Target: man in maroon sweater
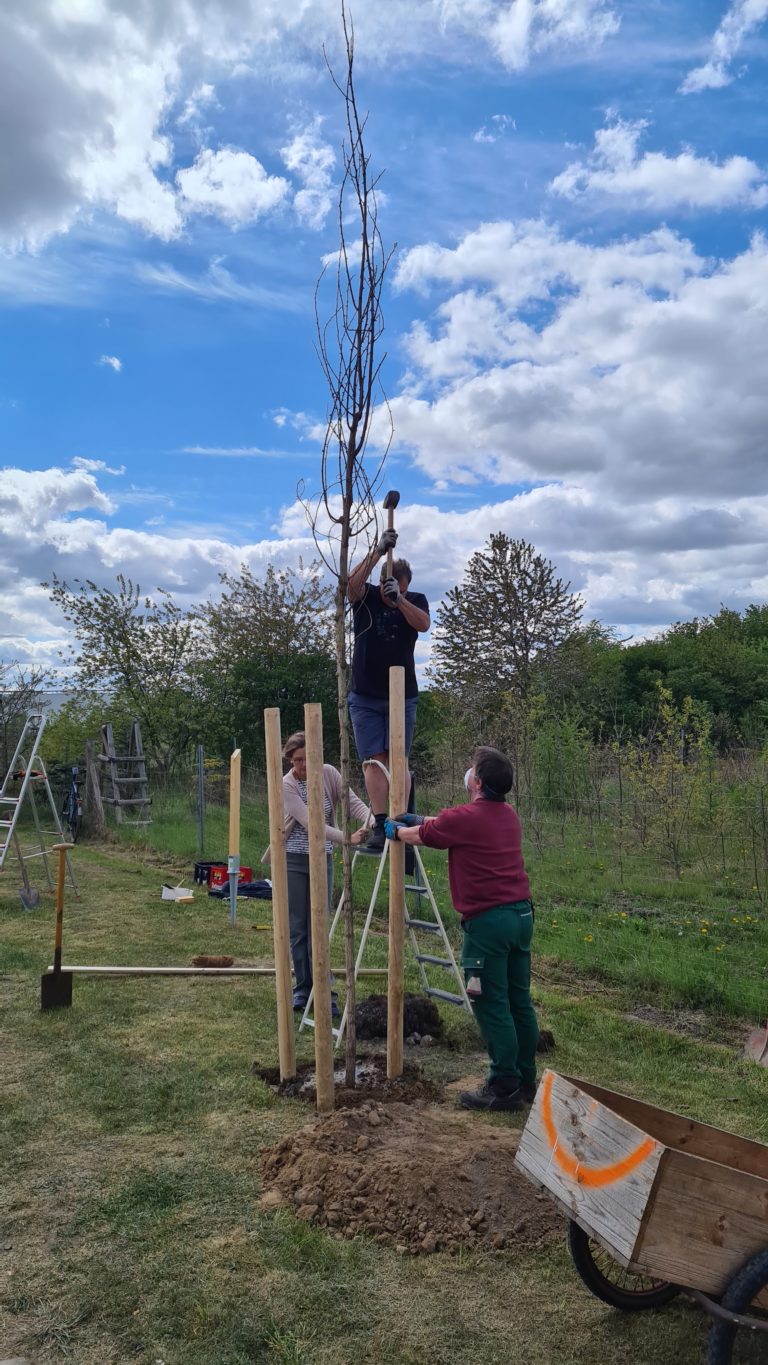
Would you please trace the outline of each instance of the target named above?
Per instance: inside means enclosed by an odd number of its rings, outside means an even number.
[[[490,1056],[489,1079],[478,1092],[461,1092],[458,1103],[465,1108],[498,1111],[520,1110],[534,1099],[536,1084],[536,1050],[538,1026],[530,995],[530,950],[533,922],[530,886],[523,862],[520,817],[505,799],[513,784],[513,768],[508,758],[496,749],[485,746],[477,750],[466,780],[472,803],[442,810],[437,817],[404,816],[386,823],[388,837],[448,851],[450,889],[453,903],[461,917],[464,934],[461,962],[472,1007]]]

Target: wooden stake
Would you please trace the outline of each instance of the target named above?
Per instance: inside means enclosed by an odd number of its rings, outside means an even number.
[[[403,1071],[404,940],[405,916],[405,846],[394,840],[390,845],[389,894],[389,959],[387,1037],[387,1074],[389,1079],[399,1078]],[[389,673],[389,713],[390,817],[403,812],[407,805],[407,765],[405,751],[405,672],[403,667],[391,667]]]
[[[267,708],[264,713],[269,815],[270,849],[270,874],[272,882],[272,900],[279,1060],[281,1080],[292,1079],[296,1074],[295,1040],[293,1028],[287,872],[284,827],[281,727],[279,708]]]
[[[331,1014],[329,952],[329,916],[323,774],[322,708],[319,703],[308,703],[304,707],[307,767],[308,825],[313,978],[314,984],[314,1021],[317,1107],[319,1113],[332,1111],[334,1105],[333,1043]]]
[[[237,749],[231,754],[230,767],[229,821],[229,847],[228,868],[230,891],[230,919],[232,926],[236,924],[237,910],[237,895],[240,866],[240,818],[241,796],[241,750]]]

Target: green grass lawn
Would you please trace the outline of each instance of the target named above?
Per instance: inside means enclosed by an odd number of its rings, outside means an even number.
[[[246,1362],[453,1364],[460,1360],[660,1365],[692,1365],[702,1359],[706,1321],[684,1300],[658,1314],[623,1318],[583,1291],[564,1250],[526,1255],[476,1252],[406,1259],[363,1238],[345,1244],[282,1213],[275,1217],[259,1212],[259,1150],[312,1118],[304,1104],[277,1098],[250,1068],[277,1063],[273,983],[266,980],[75,980],[73,1009],[39,1013],[40,974],[52,956],[53,912],[49,894],[34,913],[21,910],[12,866],[0,880],[0,1169],[0,1357],[22,1355],[34,1362],[242,1365]],[[575,871],[563,851],[530,858],[538,905],[536,997],[558,1044],[552,1065],[742,1134],[768,1140],[768,1072],[740,1058],[731,1037],[761,1005],[759,965],[768,946],[760,917],[744,902],[726,926],[727,896],[699,881],[696,896],[669,882],[624,887],[583,848]],[[82,897],[67,896],[63,958],[71,962],[184,964],[196,953],[233,953],[240,962],[268,963],[271,952],[269,903],[241,901],[234,930],[226,906],[197,889],[193,907],[160,902],[162,881],[190,882],[196,834],[192,809],[178,802],[156,803],[156,820],[142,840],[78,846],[74,856]],[[469,1018],[446,1006],[449,1045],[416,1055],[429,1074],[447,1081],[482,1067],[479,1043]],[[711,1009],[703,1040],[627,1018],[636,1005]],[[264,810],[243,808],[242,858],[255,866],[266,840]],[[209,852],[226,854],[226,813],[208,811]],[[430,853],[429,868],[443,905],[446,901],[445,863]],[[359,878],[361,906],[374,868],[364,865]],[[311,1059],[311,1037],[299,1036],[299,1060]],[[385,940],[372,940],[372,961],[383,960]]]

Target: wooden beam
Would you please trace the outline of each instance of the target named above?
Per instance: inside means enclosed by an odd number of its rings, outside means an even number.
[[[389,847],[389,959],[387,1037],[387,1075],[390,1080],[399,1078],[403,1071],[404,944],[405,914],[405,846],[394,840]],[[389,805],[390,817],[403,812],[407,805],[407,764],[405,752],[405,671],[403,667],[391,667],[389,673],[389,766],[390,772]]]
[[[273,977],[277,973],[274,966],[235,966],[228,968],[208,968],[165,966],[143,966],[77,965],[66,964],[61,967],[62,972],[84,975],[101,976],[197,976],[202,977],[227,976],[248,976]],[[387,968],[363,968],[358,971],[358,977],[381,977],[387,974]],[[334,975],[346,976],[346,967],[334,968]],[[46,969],[50,974],[54,969],[52,964]]]
[[[304,708],[307,770],[308,824],[313,977],[314,989],[314,1022],[317,1110],[321,1113],[332,1111],[334,1104],[334,1078],[329,959],[329,916],[323,773],[322,707],[317,703],[307,703]]]
[[[276,985],[277,1022],[280,1074],[282,1080],[295,1078],[296,1072],[296,1057],[292,1002],[287,867],[284,826],[281,723],[279,708],[268,708],[264,711],[270,842],[270,874],[272,882],[272,911]]]

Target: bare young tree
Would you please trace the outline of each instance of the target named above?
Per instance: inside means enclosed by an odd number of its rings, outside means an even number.
[[[23,666],[16,661],[5,663],[0,662],[0,746],[3,777],[8,770],[12,751],[16,745],[27,714],[40,708],[43,692],[54,684],[54,675],[47,668],[34,665]]]
[[[342,847],[347,1006],[346,1085],[354,1086],[356,1057],[354,960],[355,956],[351,866],[349,792],[351,772],[348,709],[348,610],[347,593],[351,555],[360,542],[368,544],[377,527],[376,497],[392,432],[390,419],[388,438],[369,465],[366,454],[374,411],[389,412],[379,379],[385,355],[378,350],[384,327],[381,302],[384,279],[394,248],[385,250],[378,224],[376,190],[381,175],[373,175],[365,142],[367,118],[359,113],[354,84],[354,29],[343,0],[341,10],[346,70],[339,78],[323,50],[330,76],[342,99],[346,124],[342,148],[342,176],[338,201],[339,248],[335,276],[335,296],[327,320],[321,320],[321,303],[326,271],[319,278],[315,295],[317,350],[331,399],[321,458],[321,494],[312,500],[300,489],[320,556],[335,580],[334,641],[337,668],[343,827],[347,836]]]

